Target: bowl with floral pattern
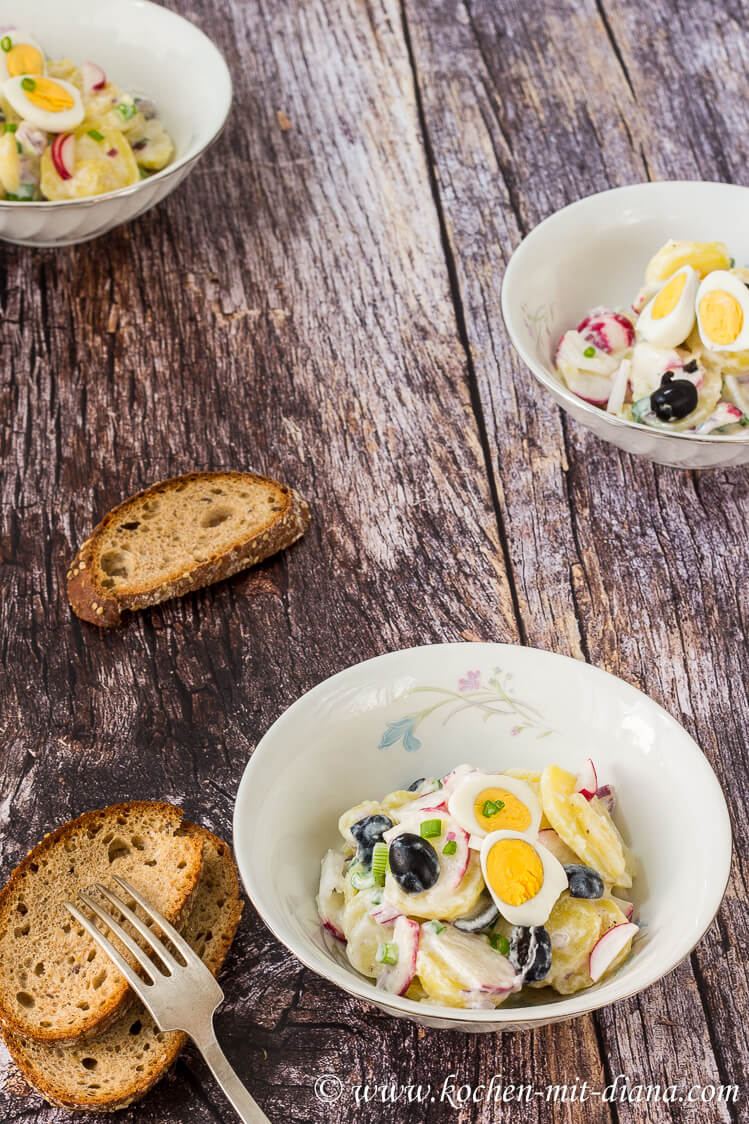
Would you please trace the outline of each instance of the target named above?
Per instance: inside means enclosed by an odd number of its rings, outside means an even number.
[[[695,741],[659,705],[631,685],[581,661],[530,648],[490,643],[455,643],[395,651],[355,665],[329,678],[298,699],[271,727],[256,747],[239,786],[234,815],[234,842],[239,871],[252,902],[271,931],[303,964],[357,998],[426,1026],[477,1032],[529,1028],[577,1016],[633,995],[662,978],[690,953],[714,918],[726,886],[731,858],[731,831],[724,797],[713,771]],[[337,826],[341,811],[427,776],[443,776],[464,762],[492,773],[508,769],[541,770],[551,762],[576,773],[586,758],[593,758],[617,793],[616,825],[638,861],[632,892],[639,932],[628,959],[607,979],[573,995],[552,995],[547,987],[518,1002],[514,997],[495,1009],[460,1009],[386,992],[350,967],[344,946],[321,926],[316,905],[322,855],[340,843]]]

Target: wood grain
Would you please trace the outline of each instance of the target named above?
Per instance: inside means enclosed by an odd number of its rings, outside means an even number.
[[[0,718],[0,876],[53,824],[91,807],[122,798],[157,796],[182,802],[189,815],[226,836],[241,770],[265,729],[304,689],[359,659],[408,644],[465,637],[530,643],[592,660],[653,694],[701,741],[729,795],[739,859],[719,919],[688,962],[644,995],[591,1018],[531,1033],[491,1037],[426,1032],[358,1004],[296,964],[249,908],[227,966],[218,1036],[271,1120],[353,1122],[363,1115],[348,1092],[333,1108],[314,1099],[315,1077],[331,1071],[347,1082],[441,1083],[451,1072],[462,1082],[569,1083],[578,1075],[599,1090],[620,1071],[636,1082],[747,1083],[747,810],[746,690],[747,484],[740,471],[698,475],[655,468],[601,444],[538,399],[500,324],[499,293],[504,266],[521,235],[552,210],[588,192],[654,175],[739,179],[747,157],[746,6],[612,4],[439,0],[174,1],[169,5],[201,25],[226,52],[237,91],[225,136],[173,197],[136,223],[84,247],[38,254],[7,247],[0,259],[0,650],[3,672]],[[71,617],[64,599],[64,568],[78,542],[109,506],[153,480],[182,471],[226,467],[259,470],[286,480],[313,501],[313,524],[302,543],[251,572],[133,619],[124,630],[104,637]],[[196,1056],[189,1050],[166,1081],[120,1120],[156,1124],[234,1120]],[[502,1106],[503,1121],[691,1121],[687,1107],[541,1103]],[[11,1124],[59,1124],[72,1118],[30,1096],[12,1069],[0,1065],[0,1111]],[[429,1105],[430,1122],[498,1120],[496,1105]],[[422,1124],[423,1106],[376,1104],[366,1114],[384,1124]],[[739,1121],[740,1109],[710,1106],[711,1119]]]

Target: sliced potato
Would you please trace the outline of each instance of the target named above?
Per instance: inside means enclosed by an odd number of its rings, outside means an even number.
[[[140,175],[130,146],[123,134],[101,122],[85,121],[75,132],[75,170],[71,179],[63,180],[59,175],[52,160],[50,147],[46,149],[41,158],[41,189],[44,196],[50,200],[73,199],[93,196],[120,189],[138,182]],[[99,141],[90,135],[92,130],[103,138]]]
[[[597,798],[590,801],[575,791],[576,777],[557,766],[549,766],[543,772],[541,778],[541,796],[543,809],[552,826],[562,840],[586,864],[598,871],[606,882],[623,887],[631,887],[632,879],[628,870],[623,841],[606,810]]]

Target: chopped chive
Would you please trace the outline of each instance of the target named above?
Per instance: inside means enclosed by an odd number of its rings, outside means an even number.
[[[734,257],[730,257],[729,262],[730,268],[734,268],[735,264],[735,259]]]
[[[22,79],[21,85],[24,90],[29,91],[34,91],[36,88],[36,81],[32,78],[27,76]]]
[[[592,358],[595,354],[595,347],[589,346],[585,348],[583,353],[586,358]]]
[[[134,104],[124,103],[120,103],[115,107],[122,117],[124,121],[129,121],[138,113],[137,108]]]
[[[427,839],[440,836],[442,831],[442,821],[438,819],[433,819],[421,822],[420,833],[421,837]]]
[[[10,51],[12,46],[11,38],[6,35],[0,41],[0,47],[6,53]]]
[[[20,142],[17,141],[17,150],[18,154],[22,154],[23,152],[23,148]]]
[[[749,426],[749,415],[743,413],[739,423],[741,427],[745,427]]]
[[[446,927],[445,925],[437,920],[434,920],[428,923],[431,930],[437,935],[444,931]]]
[[[375,885],[374,878],[370,872],[356,871],[351,875],[351,884],[354,889],[358,891],[371,888]]]
[[[88,135],[93,139],[98,142],[104,141],[104,134],[93,128],[88,131]]]
[[[377,947],[376,960],[379,964],[394,965],[398,963],[398,945],[392,942],[383,942]]]
[[[457,844],[456,840],[448,840],[443,848],[442,853],[446,855],[452,855],[456,853],[457,849]]]
[[[4,133],[16,133],[18,126],[18,124],[13,122],[6,122],[4,126]]]
[[[500,800],[496,801],[486,800],[482,808],[482,816],[489,818],[497,814],[505,807],[505,803]]]
[[[371,899],[373,905],[377,905],[382,904],[383,900],[383,890],[380,888],[374,890],[372,894]]]
[[[384,842],[376,842],[373,847],[371,869],[373,878],[376,885],[383,885],[385,881],[385,877],[388,855],[388,845]]]
[[[488,934],[489,942],[492,948],[499,952],[504,956],[507,956],[510,950],[510,943],[508,939],[500,933],[492,932]]]

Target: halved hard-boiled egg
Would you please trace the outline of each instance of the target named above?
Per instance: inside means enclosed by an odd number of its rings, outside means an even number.
[[[448,807],[450,814],[471,838],[470,845],[477,850],[481,848],[482,839],[490,832],[506,830],[537,834],[541,820],[542,811],[540,802],[532,787],[525,781],[500,773],[495,774],[473,773],[463,779],[449,798]]]
[[[44,52],[36,40],[26,32],[16,28],[11,28],[0,33],[0,83],[10,78],[27,75],[44,75],[46,70]]]
[[[32,125],[48,132],[59,133],[74,129],[83,121],[85,113],[80,93],[76,87],[67,81],[40,76],[24,75],[8,79],[3,86],[3,93],[13,110]]]
[[[642,311],[637,322],[636,329],[639,337],[661,348],[672,348],[684,342],[691,331],[695,321],[695,301],[699,283],[699,275],[691,265],[685,265],[671,276]]]
[[[734,274],[726,270],[716,270],[707,276],[700,285],[697,292],[697,317],[700,337],[705,347],[713,351],[737,351],[749,348],[749,288]]]
[[[522,926],[544,925],[560,895],[568,886],[567,876],[560,862],[536,839],[518,831],[495,831],[486,836],[481,847],[481,865],[485,883],[500,913],[510,924]]]

